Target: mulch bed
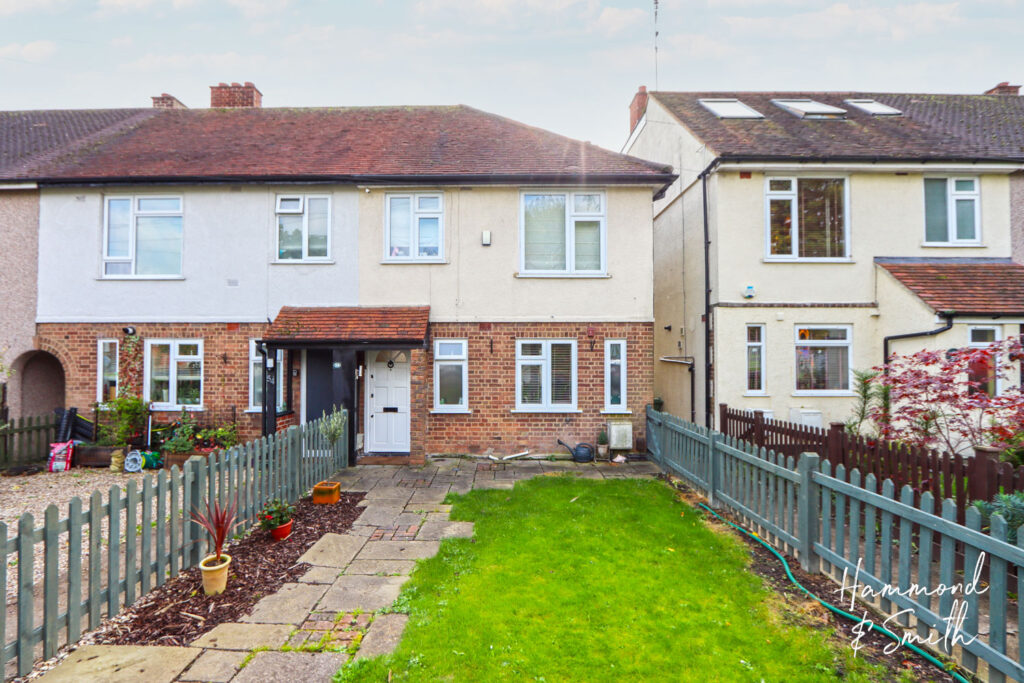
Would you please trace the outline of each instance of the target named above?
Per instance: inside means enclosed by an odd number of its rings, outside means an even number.
[[[314,505],[308,497],[296,503],[292,535],[284,541],[275,541],[268,532],[255,527],[251,534],[224,550],[232,557],[227,590],[218,596],[205,596],[199,567],[187,570],[161,587],[154,590],[133,606],[107,624],[93,641],[98,644],[183,646],[222,623],[238,621],[262,598],[277,591],[284,583],[297,581],[312,565],[296,562],[308,549],[326,533],[345,533],[363,510],[356,505],[365,494],[342,492],[339,503],[331,505]]]

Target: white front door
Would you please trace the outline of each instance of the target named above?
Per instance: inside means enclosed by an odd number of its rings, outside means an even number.
[[[366,432],[368,436],[366,452],[383,452],[406,453],[410,452],[410,353],[406,351],[372,351],[367,354],[370,358],[366,388],[367,421]]]

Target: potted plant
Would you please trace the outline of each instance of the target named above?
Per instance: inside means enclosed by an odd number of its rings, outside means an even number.
[[[607,458],[609,449],[607,431],[603,429],[599,433],[597,439],[597,448],[598,456],[602,458]]]
[[[214,553],[204,558],[199,565],[202,574],[203,586],[206,595],[216,595],[225,591],[231,557],[223,552],[223,547],[234,523],[236,512],[236,503],[232,502],[222,507],[217,500],[212,503],[207,498],[205,514],[194,509],[192,513],[192,520],[204,528],[210,536],[210,541],[214,548]]]
[[[663,398],[659,397],[654,397],[652,404],[653,409],[658,412],[661,412],[664,406],[664,402]]]
[[[109,424],[99,425],[97,429],[97,439],[95,444],[85,444],[74,448],[72,466],[105,467],[110,465],[112,456],[119,451],[124,455],[132,446],[139,447],[144,445],[143,437],[148,411],[145,402],[134,396],[121,396],[104,404],[95,411],[98,422],[101,414],[109,417]]]
[[[162,443],[161,447],[165,469],[176,465],[183,467],[185,462],[196,452],[196,436],[197,432],[195,421],[184,409],[178,421],[174,427],[169,438]]]
[[[264,504],[260,514],[260,525],[262,529],[269,531],[275,540],[283,540],[290,536],[292,531],[294,510],[293,506],[279,499],[275,499]]]

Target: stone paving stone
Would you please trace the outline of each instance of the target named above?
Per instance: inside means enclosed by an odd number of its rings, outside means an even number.
[[[440,504],[448,494],[449,486],[446,485],[440,488],[436,487],[432,487],[428,489],[416,489],[411,498],[408,504],[413,506],[421,503],[432,504]]]
[[[447,512],[431,512],[426,514],[425,522],[439,522],[449,521],[451,515]]]
[[[428,521],[421,526],[415,539],[423,541],[438,540],[449,538],[469,538],[473,536],[474,530],[474,523],[462,521],[432,522]]]
[[[415,567],[415,562],[411,560],[354,560],[345,570],[345,575],[409,575]]]
[[[369,537],[377,527],[370,525],[353,525],[347,533],[351,535],[363,537]]]
[[[367,542],[355,559],[360,560],[380,559],[385,560],[413,560],[431,557],[437,553],[439,546],[439,541],[379,541],[377,542]]]
[[[340,534],[328,533],[323,536],[300,557],[298,561],[308,563],[316,566],[337,567],[343,567],[350,562],[362,546],[365,540],[362,536],[351,534]]]
[[[170,683],[203,652],[200,648],[181,647],[89,645],[74,651],[56,667],[45,674],[40,680],[49,683],[80,683],[84,681],[102,681],[106,683],[136,683],[141,680],[150,683]]]
[[[474,483],[473,489],[513,489],[516,480],[501,480],[485,479],[481,480],[478,478]]]
[[[185,673],[180,676],[178,680],[184,682],[219,683],[226,683],[233,678],[248,655],[246,651],[211,650],[204,653],[197,658]]]
[[[356,659],[372,657],[393,652],[401,639],[405,627],[408,621],[408,615],[395,613],[378,615],[374,620],[362,641],[356,655]]]
[[[293,628],[287,624],[239,623],[222,623],[192,642],[190,646],[226,650],[243,650],[248,651],[258,647],[278,648],[284,643]]]
[[[450,493],[458,495],[462,495],[468,493],[473,487],[473,482],[470,481],[459,480],[451,484]]]
[[[414,489],[397,486],[394,481],[381,481],[366,492],[366,499],[391,498],[400,499],[404,497],[406,500],[413,495]]]
[[[320,603],[319,609],[351,612],[356,610],[371,611],[378,610],[393,604],[408,576],[386,576],[344,575],[327,591]]]
[[[374,505],[370,505],[364,509],[356,521],[360,525],[370,525],[381,527],[395,526],[397,518],[403,511],[403,507],[387,507]]]
[[[286,583],[277,592],[262,599],[257,603],[252,613],[241,620],[248,623],[281,624],[297,624],[303,621],[326,591],[328,586],[319,584]]]
[[[302,583],[325,584],[333,583],[340,573],[340,568],[329,566],[314,566],[301,577],[297,580]]]
[[[420,515],[438,512],[446,513],[450,512],[452,506],[450,504],[436,503],[411,503],[405,506],[405,512],[409,512]]]
[[[269,652],[265,651],[257,653],[241,672],[235,678],[232,683],[310,683],[329,682],[337,671],[347,661],[348,655],[341,653]]]
[[[409,526],[418,525],[422,523],[424,519],[425,513],[404,511],[404,512],[399,514],[395,521],[395,526]]]
[[[390,527],[378,527],[368,539],[370,541],[393,540],[415,540],[420,528],[418,523],[411,525]]]

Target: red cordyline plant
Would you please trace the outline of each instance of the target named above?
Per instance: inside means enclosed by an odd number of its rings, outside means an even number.
[[[206,530],[215,549],[215,563],[220,564],[224,544],[235,520],[237,505],[236,501],[231,501],[227,506],[221,506],[219,502],[207,499],[205,504],[206,510],[205,514],[194,508],[191,515],[192,519]]]
[[[880,373],[871,381],[888,389],[890,401],[872,408],[871,418],[879,426],[881,437],[927,448],[943,448],[954,453],[979,445],[1005,445],[1024,431],[1024,392],[1013,377],[1018,371],[1017,364],[1024,356],[1021,337],[1012,337],[986,346],[946,350],[923,350],[906,356],[892,355],[887,366],[876,368]],[[990,394],[987,388],[1000,380],[1007,387],[997,395]]]

